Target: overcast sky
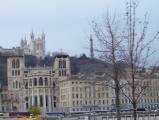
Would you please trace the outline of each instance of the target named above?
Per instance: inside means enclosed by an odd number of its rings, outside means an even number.
[[[125,0],[0,0],[0,46],[6,48],[10,48],[14,46],[18,46],[20,43],[20,39],[26,35],[28,39],[32,28],[37,36],[43,31],[46,33],[46,50],[51,52],[58,51],[62,50],[72,55],[78,55],[82,53],[87,53],[89,56],[89,50],[87,49],[89,46],[89,36],[91,29],[89,25],[93,19],[99,19],[109,8],[109,11],[115,11],[121,15],[125,13]],[[149,20],[151,24],[150,28],[153,28],[153,32],[159,30],[159,0],[140,0],[140,2],[138,10],[139,16],[144,17],[142,16],[148,11],[150,19]]]

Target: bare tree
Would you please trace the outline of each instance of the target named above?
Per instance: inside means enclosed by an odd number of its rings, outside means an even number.
[[[139,22],[138,24],[138,21],[136,17],[136,9],[138,5],[137,3],[132,0],[130,0],[127,4],[127,25],[126,23],[127,31],[127,35],[123,35],[125,36],[125,46],[123,54],[123,58],[124,62],[128,64],[129,68],[130,69],[126,71],[127,79],[126,77],[127,84],[126,84],[128,89],[129,87],[130,91],[130,94],[126,94],[123,92],[124,94],[129,100],[132,104],[133,108],[133,112],[134,120],[138,119],[137,118],[137,105],[139,101],[142,97],[146,88],[149,87],[144,84],[144,81],[151,80],[154,70],[152,68],[152,71],[148,73],[148,72],[143,73],[140,71],[139,73],[139,69],[142,70],[148,67],[149,65],[149,58],[156,52],[152,47],[153,44],[152,43],[157,39],[159,34],[158,32],[150,39],[146,39],[147,37],[148,24],[147,15],[145,15],[144,22]],[[138,30],[138,26],[141,25],[143,26],[142,30]],[[126,88],[125,86],[124,90]],[[155,64],[154,67],[155,69]]]
[[[96,48],[95,49],[96,52],[100,53],[100,57],[107,63],[111,65],[110,66],[106,72],[105,70],[107,77],[108,75],[109,79],[106,79],[106,85],[109,86],[114,89],[115,95],[115,103],[117,114],[117,120],[121,120],[120,109],[120,94],[121,86],[120,82],[122,70],[120,65],[118,61],[122,61],[121,55],[122,45],[121,47],[122,40],[120,36],[120,28],[115,14],[113,17],[109,16],[109,14],[108,12],[104,20],[103,24],[99,24],[99,23],[93,21],[93,28],[94,34],[97,39],[97,41],[96,43],[98,44]]]
[[[109,17],[109,13],[107,13],[105,21],[101,24],[94,22],[93,23],[93,30],[97,39],[97,46],[96,51],[100,53],[102,59],[103,59],[107,62],[105,63],[110,63],[112,68],[111,72],[106,71],[106,73],[109,77],[111,79],[107,80],[107,85],[114,89],[115,93],[116,106],[117,114],[117,119],[119,120],[121,119],[120,114],[120,98],[121,94],[125,94],[123,95],[129,100],[133,107],[133,112],[134,120],[136,120],[137,116],[137,105],[139,101],[143,96],[144,92],[147,87],[149,87],[142,83],[144,83],[144,81],[151,80],[154,71],[152,68],[152,71],[148,73],[143,73],[139,72],[139,68],[144,69],[149,66],[149,59],[156,51],[152,49],[152,44],[158,37],[159,33],[157,32],[151,39],[147,39],[147,35],[148,25],[147,15],[145,15],[144,22],[140,22],[136,17],[136,9],[138,5],[137,3],[132,0],[131,0],[127,3],[126,20],[126,25],[124,25],[118,21],[115,14],[113,17]],[[125,63],[122,65],[127,65],[127,69],[126,69],[122,66],[121,66],[120,62]],[[130,92],[128,94],[123,91],[127,89],[128,88]],[[137,29],[139,25],[142,25],[142,28]],[[124,27],[121,26],[126,26]],[[155,64],[154,67],[155,69]]]

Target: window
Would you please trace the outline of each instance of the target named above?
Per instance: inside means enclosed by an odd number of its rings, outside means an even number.
[[[15,68],[15,60],[12,60],[12,68]]]
[[[80,94],[80,98],[82,98],[82,94]]]
[[[17,76],[17,70],[15,70],[15,76]]]
[[[44,96],[40,95],[40,105],[42,108],[43,104],[43,97]]]
[[[72,91],[74,92],[74,87],[72,87]]]
[[[12,76],[14,76],[14,70],[12,70]]]
[[[45,96],[46,102],[46,106],[48,106],[48,95]]]
[[[56,86],[55,82],[53,82],[53,88],[57,87]]]
[[[105,104],[105,100],[103,100],[103,106]]]
[[[15,82],[13,82],[13,88],[15,88]]]
[[[20,70],[18,70],[18,76],[20,76]]]
[[[25,97],[25,101],[28,102],[28,97]]]
[[[34,86],[37,86],[37,78],[34,78]]]
[[[72,98],[74,98],[74,94],[72,94]]]
[[[48,80],[49,79],[45,78],[45,85],[48,86]]]
[[[72,103],[73,107],[75,105],[75,101],[73,101]]]
[[[20,63],[18,58],[16,61],[16,68],[19,68],[20,67]]]
[[[26,103],[26,107],[28,110],[29,106],[28,103]]]
[[[62,68],[62,64],[60,59],[59,64],[59,68]]]
[[[42,86],[43,84],[43,80],[41,76],[39,79],[39,85]]]
[[[30,79],[29,84],[31,87],[32,85],[32,79]]]
[[[59,71],[59,76],[61,76],[61,71]]]
[[[26,82],[25,87],[27,90],[28,88],[28,82]]]
[[[108,98],[109,97],[109,93],[106,93],[106,97]]]
[[[30,96],[30,106],[33,106],[32,100],[32,96]]]
[[[56,102],[54,102],[54,107],[56,107]]]
[[[76,94],[76,98],[78,98],[78,94]]]
[[[76,103],[77,107],[79,104],[79,102],[77,100]]]
[[[62,76],[66,76],[66,70],[62,70]]]
[[[54,100],[56,100],[56,96],[54,96]]]
[[[66,62],[67,61],[63,60],[63,68],[66,68]]]
[[[112,104],[114,104],[114,99],[112,99]]]
[[[34,96],[34,105],[37,106],[37,96]]]
[[[21,88],[21,83],[19,81],[19,88]]]
[[[16,88],[18,88],[18,82],[16,80]]]

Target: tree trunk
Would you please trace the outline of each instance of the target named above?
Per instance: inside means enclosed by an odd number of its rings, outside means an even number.
[[[137,120],[137,106],[135,100],[133,103],[133,107],[134,111],[133,109],[133,114],[134,120]]]
[[[116,100],[115,100],[116,101],[116,112],[118,113],[116,114],[117,115],[117,120],[121,120],[121,115],[120,115],[120,88],[119,88],[119,84],[118,83],[116,83],[115,94],[116,94]],[[117,81],[118,82],[118,81]]]

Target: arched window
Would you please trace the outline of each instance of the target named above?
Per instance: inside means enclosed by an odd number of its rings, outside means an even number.
[[[12,63],[12,68],[15,68],[15,60],[13,58]]]
[[[34,78],[34,82],[33,80],[34,86],[37,86],[37,78]]]
[[[63,60],[63,68],[66,68],[66,62],[67,61]]]
[[[59,68],[62,68],[62,62],[63,61],[59,60]]]
[[[39,85],[43,86],[41,85],[43,85],[43,80],[41,76],[39,79]]]
[[[48,80],[49,79],[45,78],[45,83],[46,87],[48,84]]]
[[[18,58],[16,61],[16,68],[19,68],[20,67],[20,63]]]

